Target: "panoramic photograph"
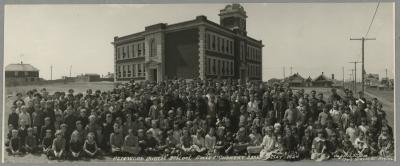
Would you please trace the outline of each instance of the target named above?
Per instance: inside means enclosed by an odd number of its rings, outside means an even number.
[[[238,161],[256,162],[289,161],[303,162],[307,161],[342,162],[365,160],[394,160],[396,147],[394,106],[395,46],[394,2],[377,2],[351,3],[241,3],[163,4],[44,4],[26,5],[6,4],[4,15],[4,79],[2,163],[152,162],[183,162]]]

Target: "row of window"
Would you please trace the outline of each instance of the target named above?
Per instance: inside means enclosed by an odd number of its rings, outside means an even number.
[[[207,31],[206,36],[206,50],[208,50],[226,54],[234,56],[233,55],[234,45],[233,40],[226,37],[224,37],[215,33]]]
[[[135,63],[133,64],[121,64],[116,66],[117,71],[116,71],[118,79],[119,78],[126,78],[141,77],[145,77],[146,73],[145,63]]]
[[[117,57],[116,55],[117,60],[129,59],[130,58],[143,57],[145,54],[145,43],[143,42],[139,42],[137,43],[133,43],[120,46],[118,46],[116,51]]]
[[[259,48],[248,45],[247,50],[248,59],[257,61],[261,61],[261,49],[259,49]]]
[[[248,64],[248,71],[247,69],[248,73],[248,76],[251,77],[261,77],[261,66],[258,64]]]
[[[15,71],[14,74],[14,76],[19,76],[19,74],[22,75],[22,73],[23,72]],[[23,76],[29,76],[29,72],[25,71],[23,73],[24,73]],[[37,74],[32,74],[35,75]]]
[[[222,58],[207,57],[205,63],[205,71],[207,75],[212,75],[229,76],[233,76],[234,74],[234,64],[233,60],[221,59]]]

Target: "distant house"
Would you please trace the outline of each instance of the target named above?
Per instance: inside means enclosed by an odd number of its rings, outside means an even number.
[[[334,82],[323,74],[325,73],[323,72],[322,71],[321,75],[320,75],[314,79],[312,85],[315,87],[332,87],[332,86]]]
[[[267,84],[272,86],[273,85],[282,83],[282,79],[272,78],[268,80],[267,83]]]
[[[100,76],[99,74],[89,73],[85,73],[87,74],[83,74],[76,77],[76,81],[81,82],[91,82],[100,81]]]
[[[310,76],[304,81],[304,85],[307,87],[311,87],[313,84],[312,85],[313,81],[312,79]]]
[[[285,79],[285,83],[291,87],[300,87],[305,86],[305,79],[298,73],[296,73],[290,76]]]
[[[5,76],[6,84],[16,85],[20,83],[27,82],[32,82],[39,81],[39,70],[33,66],[29,64],[23,64],[22,62],[19,64],[10,64],[5,67]]]
[[[379,78],[379,74],[367,74],[365,78],[365,85],[366,85],[370,87],[378,87],[380,84]]]

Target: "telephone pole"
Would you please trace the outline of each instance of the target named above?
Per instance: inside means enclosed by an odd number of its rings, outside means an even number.
[[[291,65],[290,67],[290,77],[292,75],[292,71],[293,67]]]
[[[349,74],[350,78],[349,79],[350,85],[349,83],[349,88],[351,88],[354,92],[354,78],[353,73],[354,75],[354,69],[351,69],[351,74]]]
[[[287,78],[285,76],[285,67],[283,67],[283,79]]]
[[[357,63],[362,63],[360,62],[355,61],[353,62],[348,62],[350,63],[354,63],[354,95],[356,93],[357,89],[357,76],[356,78],[357,74],[356,75],[357,67]]]
[[[387,75],[388,72],[386,67],[385,72],[387,80],[388,78],[388,73]]]
[[[360,38],[350,38],[350,40],[361,40],[362,42],[362,79],[361,77],[362,85],[362,91],[364,94],[364,90],[365,78],[364,80],[365,74],[365,70],[364,55],[365,41],[368,40],[376,40],[376,38],[368,38],[362,37]]]
[[[50,68],[51,72],[51,81],[52,79],[53,67],[51,64]]]
[[[345,78],[344,65],[342,68],[342,78],[343,76],[342,81],[342,85],[344,89],[345,86]]]
[[[70,65],[69,72],[69,77],[71,78],[72,65]]]

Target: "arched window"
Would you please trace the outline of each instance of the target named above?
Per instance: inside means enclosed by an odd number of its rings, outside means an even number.
[[[155,40],[153,39],[151,39],[150,44],[150,57],[156,56],[157,52]]]

